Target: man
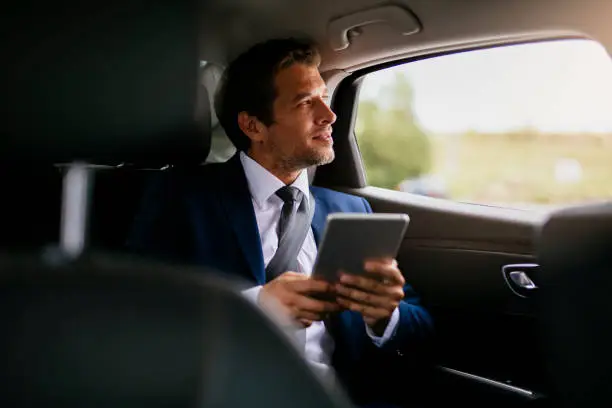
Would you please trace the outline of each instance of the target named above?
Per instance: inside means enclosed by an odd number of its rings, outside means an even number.
[[[306,169],[311,166],[326,164],[334,159],[332,128],[336,116],[329,107],[329,95],[318,70],[320,56],[311,43],[290,39],[281,39],[258,44],[240,56],[227,68],[217,96],[216,109],[221,124],[239,152],[226,163],[204,166],[201,170],[165,175],[155,183],[145,198],[145,205],[135,224],[131,245],[136,249],[209,266],[229,274],[247,279],[254,286],[243,293],[263,308],[279,310],[303,328],[300,332],[307,361],[324,370],[332,366],[357,401],[390,399],[398,390],[382,388],[389,385],[384,379],[390,367],[407,367],[414,362],[431,329],[430,316],[419,304],[414,292],[407,286],[395,259],[370,260],[363,266],[368,274],[364,277],[340,274],[340,283],[332,284],[310,278],[319,240],[327,215],[334,212],[372,212],[368,202],[361,198],[309,185]],[[312,296],[317,294],[328,295],[327,301]],[[297,250],[291,255],[291,242]],[[287,260],[281,255],[290,253]]]

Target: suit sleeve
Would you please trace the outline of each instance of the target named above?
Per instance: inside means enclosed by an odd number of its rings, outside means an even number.
[[[421,375],[431,362],[433,335],[433,323],[429,312],[422,306],[419,298],[412,287],[406,283],[404,289],[405,297],[399,306],[399,319],[394,335],[381,345],[374,344],[366,332],[364,320],[358,312],[346,311],[341,314],[342,330],[337,330],[335,335],[336,345],[334,364],[349,392],[355,401],[403,401],[406,384],[413,384],[420,389]],[[370,205],[364,198],[355,201],[352,211],[372,212]]]
[[[129,233],[126,243],[127,251],[143,256],[156,258],[161,260],[181,262],[187,261],[190,255],[189,244],[186,239],[188,232],[187,214],[184,202],[172,173],[168,172],[154,175],[149,181]]]
[[[400,303],[399,308],[399,321],[394,336],[384,343],[379,349],[381,353],[387,356],[398,357],[409,356],[414,347],[421,348],[430,338],[433,333],[433,322],[431,317],[427,310],[421,305],[420,299],[412,287],[408,283],[404,287],[405,298]],[[365,198],[362,198],[365,212],[369,213],[373,212],[369,203]]]
[[[373,212],[371,207],[369,203],[365,198],[361,198],[363,203],[364,208],[364,212],[367,213],[371,213]]]

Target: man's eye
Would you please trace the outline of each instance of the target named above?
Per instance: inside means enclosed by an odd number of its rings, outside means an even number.
[[[298,105],[302,106],[306,106],[311,105],[312,101],[311,103],[311,100],[306,100],[304,101],[303,101]]]

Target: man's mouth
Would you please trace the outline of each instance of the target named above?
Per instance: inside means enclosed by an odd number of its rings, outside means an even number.
[[[317,140],[326,141],[331,141],[332,139],[332,137],[331,132],[327,132],[325,133],[319,134],[314,137],[313,139]]]

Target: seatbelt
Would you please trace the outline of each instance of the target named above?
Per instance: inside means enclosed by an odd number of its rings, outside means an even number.
[[[314,214],[315,201],[311,192],[307,201],[303,193],[296,188],[291,186],[285,186],[277,191],[277,194],[284,202],[279,223],[279,240],[278,249],[266,268],[266,281],[269,282],[285,272],[298,270],[297,258],[310,228]]]

